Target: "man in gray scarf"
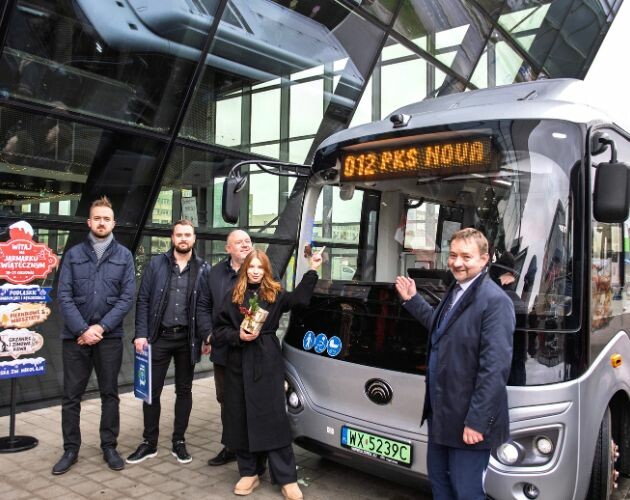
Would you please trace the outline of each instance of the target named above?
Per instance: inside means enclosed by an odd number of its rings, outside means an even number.
[[[132,307],[135,290],[134,262],[130,251],[114,239],[112,232],[115,225],[112,205],[105,196],[92,203],[87,224],[91,231],[85,241],[71,248],[65,252],[60,271],[57,299],[64,322],[64,328],[61,335],[64,379],[62,406],[62,427],[64,443],[64,454],[51,470],[54,475],[66,473],[77,460],[81,443],[80,422],[80,411],[81,399],[93,369],[96,373],[101,399],[100,441],[104,459],[111,470],[122,470],[125,464],[116,449],[119,430],[119,402],[117,381],[122,362],[123,320]]]

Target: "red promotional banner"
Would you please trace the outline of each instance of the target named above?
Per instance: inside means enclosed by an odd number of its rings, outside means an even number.
[[[0,279],[4,279],[13,284],[25,284],[37,279],[44,279],[58,264],[58,258],[46,244],[33,242],[33,228],[26,221],[20,221],[10,226],[10,240],[0,243]]]

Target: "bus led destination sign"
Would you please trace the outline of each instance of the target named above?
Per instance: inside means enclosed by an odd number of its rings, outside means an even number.
[[[373,180],[408,176],[467,173],[484,170],[491,164],[491,143],[490,138],[477,138],[464,140],[433,143],[426,143],[402,147],[358,152],[345,152],[342,157],[341,181],[350,181]]]

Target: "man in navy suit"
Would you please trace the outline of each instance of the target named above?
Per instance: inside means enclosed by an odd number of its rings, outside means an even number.
[[[429,434],[427,463],[434,500],[484,500],[483,477],[489,461],[490,450],[505,441],[509,434],[509,424],[506,387],[512,360],[512,340],[515,324],[515,315],[512,301],[488,275],[486,267],[489,259],[487,238],[480,232],[470,227],[455,233],[451,238],[448,265],[456,281],[451,286],[441,303],[434,309],[417,292],[415,282],[407,277],[399,276],[396,280],[396,287],[406,310],[430,331],[426,391],[422,421],[429,419]]]

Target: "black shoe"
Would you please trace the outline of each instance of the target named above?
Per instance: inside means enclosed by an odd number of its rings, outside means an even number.
[[[172,454],[180,463],[190,463],[192,460],[192,456],[186,451],[185,441],[181,440],[183,441],[178,441],[173,443]]]
[[[236,456],[234,452],[229,450],[224,447],[217,455],[217,456],[207,461],[209,466],[220,466],[236,460]]]
[[[60,475],[66,472],[77,462],[78,458],[78,452],[69,450],[64,452],[64,453],[60,460],[56,463],[52,469],[52,475]]]
[[[126,460],[127,463],[132,464],[138,463],[150,458],[157,456],[157,447],[150,444],[145,439],[138,447],[135,452],[128,456]]]
[[[115,471],[119,471],[125,468],[124,462],[119,454],[115,448],[111,447],[107,447],[103,449],[103,457],[104,461],[108,464],[109,468]]]

